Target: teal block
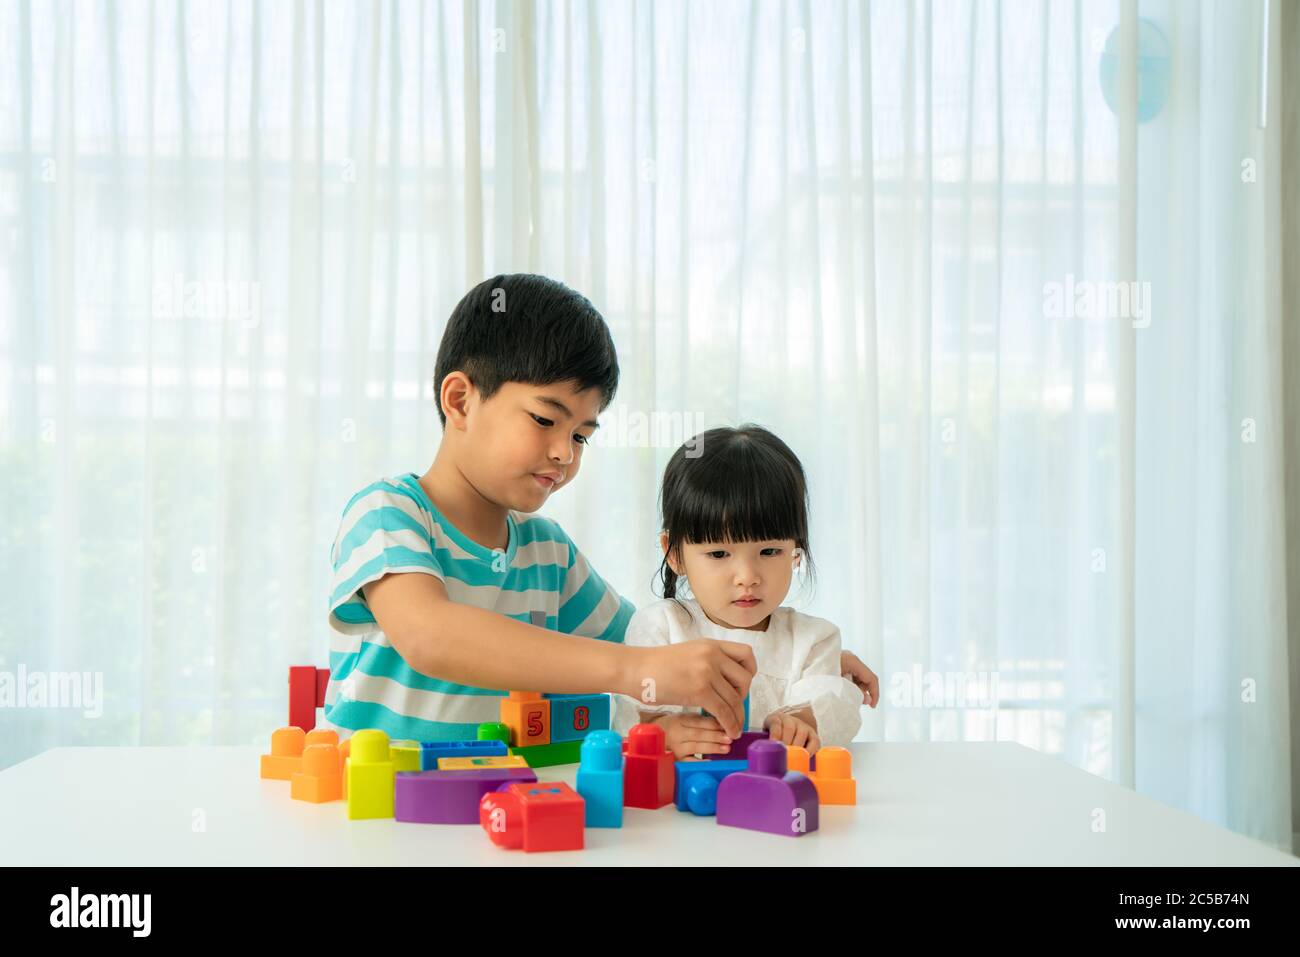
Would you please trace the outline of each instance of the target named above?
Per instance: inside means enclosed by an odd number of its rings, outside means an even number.
[[[609,730],[611,726],[611,700],[608,694],[591,695],[563,695],[550,697],[551,721],[551,742],[581,741],[593,730]]]

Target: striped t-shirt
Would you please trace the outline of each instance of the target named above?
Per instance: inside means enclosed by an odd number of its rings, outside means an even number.
[[[539,515],[508,512],[508,546],[505,551],[490,549],[469,539],[438,512],[412,473],[376,482],[356,493],[345,509],[332,553],[333,575],[329,607],[331,677],[326,693],[325,718],[342,729],[382,729],[392,738],[426,741],[475,739],[478,723],[499,720],[500,698],[507,692],[461,685],[413,671],[378,627],[361,588],[389,573],[422,573],[441,579],[450,599],[561,632],[621,643],[635,607],[604,582],[557,523]]]

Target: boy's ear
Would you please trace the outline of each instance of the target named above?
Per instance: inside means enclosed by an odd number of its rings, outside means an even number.
[[[448,374],[442,381],[439,392],[439,400],[448,426],[463,430],[471,401],[476,392],[475,386],[464,372],[457,370]]]
[[[659,540],[661,549],[665,556],[668,567],[679,577],[683,577],[683,572],[682,567],[677,555],[668,553],[668,534],[665,530],[660,533]]]

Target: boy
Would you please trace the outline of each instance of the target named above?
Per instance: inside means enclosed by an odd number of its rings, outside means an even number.
[[[556,522],[534,514],[554,492],[574,481],[598,415],[614,397],[620,370],[605,320],[585,297],[546,277],[521,274],[490,278],[465,294],[448,321],[437,356],[436,381],[444,435],[430,469],[371,484],[354,496],[345,510],[332,554],[334,573],[330,599],[331,679],[326,697],[326,719],[343,729],[379,728],[398,740],[473,739],[480,722],[499,720],[500,689],[574,693],[619,692],[642,700],[703,707],[734,737],[742,730],[743,702],[755,669],[753,652],[744,644],[704,640],[653,648],[624,648],[623,634],[634,607],[603,581]],[[846,655],[846,667],[866,668]]]

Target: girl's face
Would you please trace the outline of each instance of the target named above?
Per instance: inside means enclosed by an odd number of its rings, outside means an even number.
[[[711,620],[724,627],[761,631],[766,630],[768,618],[773,610],[781,605],[789,590],[793,571],[800,561],[794,540],[773,540],[756,542],[687,543],[681,546],[679,555],[667,555],[669,567],[678,575],[688,580],[691,591]],[[667,533],[661,533],[661,548],[667,551]]]

